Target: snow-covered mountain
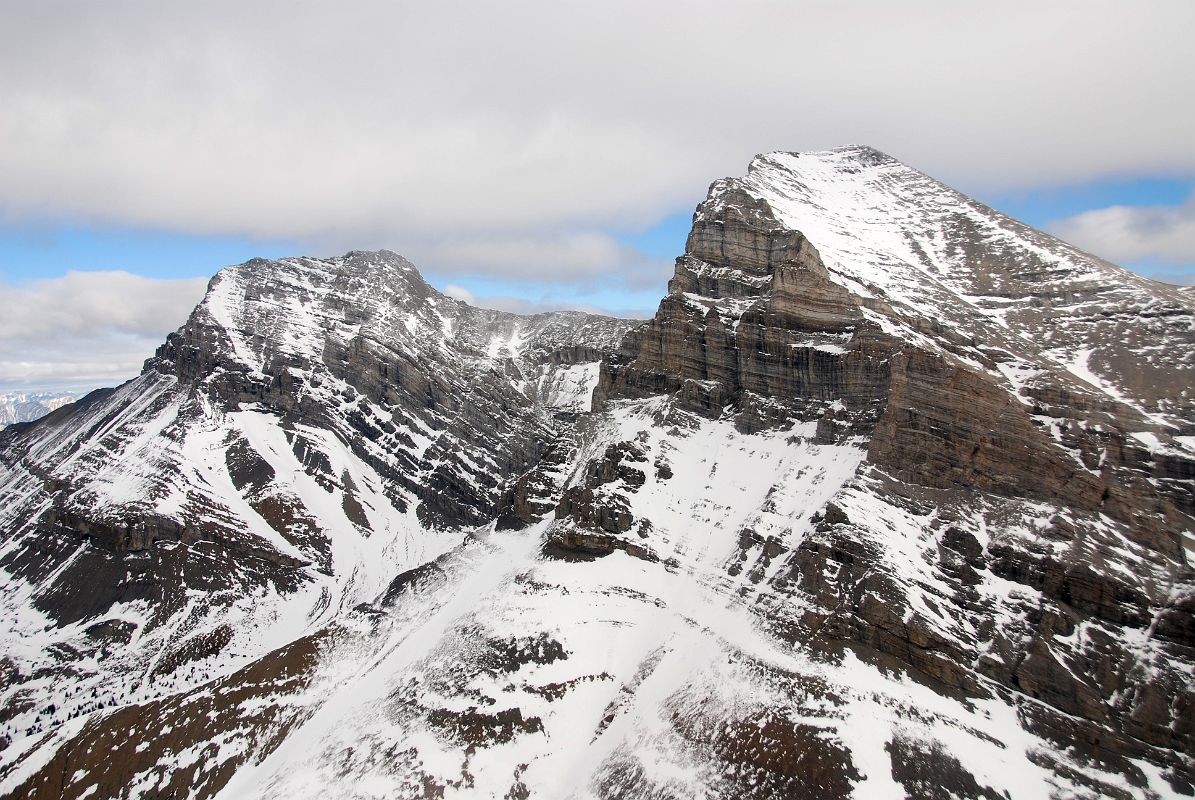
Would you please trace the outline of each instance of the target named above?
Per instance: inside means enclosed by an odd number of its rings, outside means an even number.
[[[14,423],[31,422],[76,399],[81,395],[77,392],[9,392],[0,394],[0,430]]]
[[[409,263],[389,252],[250,263],[217,274],[204,301],[131,383],[92,394],[41,422],[0,434],[0,575],[3,579],[0,792],[20,797],[1162,797],[1189,794],[1195,781],[1195,571],[1195,411],[1191,398],[1195,310],[1190,293],[1137,277],[1000,215],[872,149],[759,156],[745,176],[712,185],[655,318],[643,324],[569,313],[523,317],[472,308],[432,291]]]

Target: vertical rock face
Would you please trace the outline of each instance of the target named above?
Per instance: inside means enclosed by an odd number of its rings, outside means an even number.
[[[699,207],[686,248],[654,320],[630,334],[602,374],[597,400],[681,391],[682,405],[705,415],[718,415],[724,407],[768,399],[788,407],[784,417],[814,414],[821,403],[840,400],[862,409],[885,396],[888,370],[871,353],[878,327],[864,323],[859,299],[831,280],[814,246],[799,232],[783,227],[766,204],[734,188]]]
[[[93,796],[299,797],[377,795],[400,797],[1167,797],[1195,792],[1195,574],[1191,566],[1195,505],[1195,317],[1189,292],[1143,280],[1009,219],[870,148],[758,156],[745,176],[712,184],[655,317],[641,325],[571,312],[523,317],[472,308],[437,294],[404,259],[388,252],[249,263],[218,274],[204,302],[132,382],[0,435],[0,570],[6,655],[0,659],[0,796]]]

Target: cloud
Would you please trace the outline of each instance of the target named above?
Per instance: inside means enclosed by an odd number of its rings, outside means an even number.
[[[589,231],[558,234],[463,237],[454,236],[413,242],[407,252],[416,264],[433,264],[437,273],[448,275],[493,273],[508,279],[535,281],[545,283],[572,283],[621,281],[630,289],[663,286],[672,270],[672,261],[649,257],[636,248],[618,242],[607,234]]]
[[[453,284],[448,284],[441,290],[443,294],[471,305],[476,305],[476,301],[473,294],[466,288]]]
[[[167,4],[144,0],[76,4],[8,3],[0,52],[0,215],[59,215],[192,232],[384,244],[405,253],[431,238],[446,258],[481,259],[470,241],[508,236],[502,269],[518,270],[519,237],[573,237],[560,269],[586,273],[587,233],[643,225],[699,200],[711,178],[740,173],[756,152],[867,142],[966,189],[1084,181],[1096,175],[1195,169],[1195,104],[1181,103],[1195,59],[1186,37],[1195,24],[1195,5],[1186,0],[1139,3],[1018,1],[984,6],[944,0],[903,3],[742,2],[476,3],[400,3],[366,0],[346,7],[306,1]]]
[[[35,281],[22,287],[0,283],[0,389],[112,385],[134,376],[169,332],[179,327],[203,295],[207,279],[154,280],[119,271],[103,272],[70,272],[60,278]]]
[[[1115,206],[1089,211],[1051,223],[1046,227],[1051,233],[1114,262],[1127,263],[1147,261],[1174,264],[1195,264],[1195,195],[1185,203],[1177,206]]]

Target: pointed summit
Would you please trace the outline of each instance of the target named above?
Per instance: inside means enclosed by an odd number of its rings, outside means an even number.
[[[851,146],[827,151],[800,153],[776,152],[756,157],[745,176],[716,181],[697,212],[688,254],[708,264],[719,264],[710,249],[737,247],[736,263],[752,271],[765,250],[798,234],[815,250],[831,281],[862,300],[865,315],[884,327],[899,326],[905,338],[924,337],[929,330],[948,331],[950,336],[1000,348],[1032,361],[1053,364],[1088,384],[1092,376],[1128,396],[1144,399],[1143,410],[1174,422],[1195,414],[1195,398],[1182,390],[1195,382],[1195,361],[1179,350],[1151,351],[1153,343],[1173,335],[1179,320],[1191,320],[1190,294],[1174,287],[1163,287],[995,211],[894,158],[866,146]],[[727,220],[744,220],[745,227],[730,223],[735,239],[719,242],[717,230]],[[941,334],[938,350],[958,349]],[[677,281],[692,265],[678,263]],[[757,255],[747,256],[741,248],[752,248]]]

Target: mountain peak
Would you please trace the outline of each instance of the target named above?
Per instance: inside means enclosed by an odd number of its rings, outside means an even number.
[[[418,270],[413,263],[403,256],[386,248],[374,251],[352,250],[339,257],[328,259],[331,263],[341,263],[347,265],[362,267],[373,266],[387,266],[419,273]]]
[[[1147,281],[1115,280],[1117,269],[1009,219],[866,147],[807,154],[770,153],[710,188],[655,318],[642,324],[570,312],[523,316],[472,307],[439,294],[397,253],[355,251],[333,258],[258,260],[222,271],[197,309],[134,380],[0,434],[0,796],[73,798],[143,794],[243,798],[352,796],[578,798],[704,797],[741,800],[943,793],[971,797],[1175,797],[1195,784],[1193,737],[1195,461],[1195,337],[1189,293]]]
[[[748,168],[749,173],[769,162],[775,163],[790,160],[802,159],[806,161],[820,161],[842,168],[855,164],[867,166],[877,166],[887,164],[903,164],[895,158],[882,151],[865,144],[851,144],[820,151],[774,151],[756,156],[751,162]]]
[[[741,266],[776,259],[779,252],[767,252],[797,234],[811,246],[832,282],[861,300],[864,315],[883,327],[899,326],[907,337],[923,337],[926,326],[938,326],[1017,354],[1036,363],[1049,363],[1087,383],[1092,376],[1087,362],[1123,395],[1142,398],[1173,424],[1195,410],[1195,400],[1181,390],[1195,379],[1195,364],[1185,353],[1152,351],[1148,334],[1127,338],[1107,309],[1131,309],[1143,319],[1156,319],[1154,335],[1165,338],[1173,326],[1161,318],[1192,320],[1191,294],[1155,284],[997,212],[905,164],[864,145],[812,153],[772,153],[755,158],[745,176],[716,181],[696,214],[695,231],[710,225],[713,238],[704,244],[690,236],[690,250],[698,245],[697,262],[716,263],[720,258],[709,255],[722,245],[718,228],[729,218],[744,219],[734,261]],[[1129,367],[1147,355],[1161,367],[1148,375]],[[699,266],[692,260],[678,264],[678,276]],[[945,353],[956,346],[932,345]],[[1154,404],[1175,408],[1174,415]]]
[[[239,273],[245,279],[255,282],[298,279],[303,275],[318,276],[321,272],[330,275],[352,275],[374,279],[380,285],[398,276],[406,280],[414,279],[421,283],[426,283],[414,264],[401,255],[389,250],[383,249],[374,251],[352,250],[342,255],[326,257],[302,256],[289,256],[275,259],[256,257],[242,263],[225,268],[221,273],[228,271]]]

